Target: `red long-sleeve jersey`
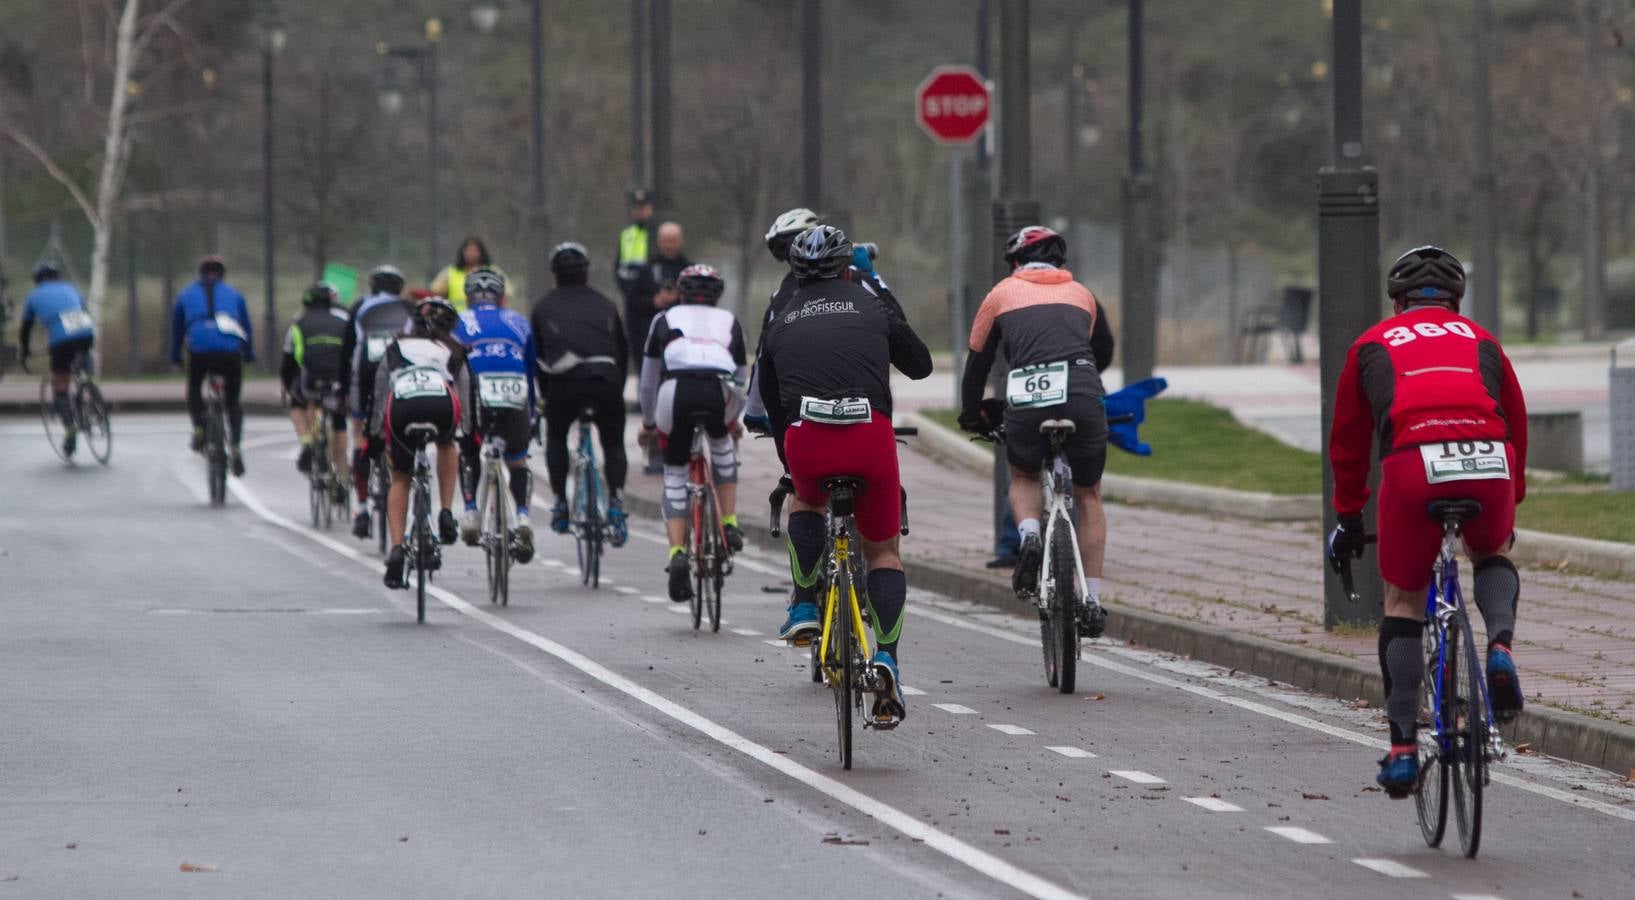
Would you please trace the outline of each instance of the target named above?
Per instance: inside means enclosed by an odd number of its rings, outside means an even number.
[[[1527,429],[1525,403],[1511,364],[1496,339],[1474,322],[1440,306],[1420,306],[1387,319],[1365,332],[1351,347],[1338,385],[1328,451],[1335,480],[1333,506],[1341,515],[1361,512],[1368,499],[1369,453],[1377,433],[1380,458],[1424,444],[1446,441],[1501,440],[1510,444],[1514,453],[1512,480],[1517,504],[1524,500]]]

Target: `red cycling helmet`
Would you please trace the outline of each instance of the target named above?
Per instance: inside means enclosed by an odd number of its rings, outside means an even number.
[[[1004,258],[1013,268],[1030,263],[1046,263],[1056,266],[1064,265],[1066,261],[1066,241],[1057,231],[1044,226],[1034,225],[1024,227],[1007,241]]]

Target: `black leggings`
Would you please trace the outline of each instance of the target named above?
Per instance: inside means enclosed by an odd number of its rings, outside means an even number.
[[[556,497],[564,497],[570,466],[569,440],[581,411],[588,406],[594,408],[593,421],[597,429],[603,454],[603,468],[610,494],[617,495],[624,486],[628,467],[624,444],[626,413],[621,386],[599,381],[550,381],[545,393],[546,461],[551,489]]]
[[[207,374],[220,374],[224,380],[225,403],[229,416],[231,444],[236,447],[241,442],[243,415],[240,399],[244,361],[238,352],[222,352],[190,353],[188,362],[186,396],[189,413],[194,429],[203,428],[205,405],[203,394],[203,383]]]

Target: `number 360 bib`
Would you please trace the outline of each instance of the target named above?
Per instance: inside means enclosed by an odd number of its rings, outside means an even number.
[[[1063,404],[1067,398],[1068,375],[1068,362],[1062,361],[1012,369],[1008,375],[1006,392],[1010,407],[1019,409],[1047,407]]]

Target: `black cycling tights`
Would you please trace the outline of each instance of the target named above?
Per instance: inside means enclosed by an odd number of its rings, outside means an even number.
[[[188,362],[186,396],[190,418],[195,429],[200,429],[204,426],[205,404],[203,396],[203,383],[207,374],[217,374],[223,376],[226,408],[229,414],[230,440],[234,447],[240,445],[243,422],[243,414],[240,398],[242,385],[243,363],[241,355],[236,352],[190,353]]]
[[[610,495],[617,496],[624,486],[627,473],[627,462],[624,444],[625,409],[622,391],[618,386],[596,381],[552,381],[546,391],[546,460],[551,490],[556,497],[564,497],[570,466],[569,439],[575,432],[578,415],[588,405],[595,406],[594,423],[598,432],[603,453],[603,469]]]

